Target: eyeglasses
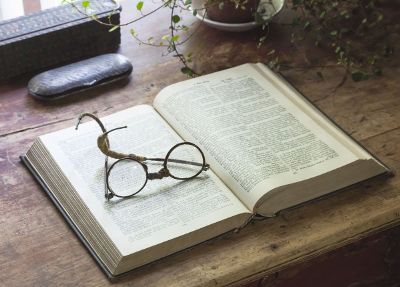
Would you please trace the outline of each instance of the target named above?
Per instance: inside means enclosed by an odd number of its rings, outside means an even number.
[[[149,180],[162,179],[168,177],[178,180],[187,180],[195,178],[203,172],[209,170],[209,165],[206,163],[204,154],[198,146],[189,142],[184,142],[176,144],[169,150],[164,158],[149,158],[132,154],[126,154],[117,152],[110,149],[108,134],[116,130],[126,128],[126,126],[117,128],[107,131],[101,121],[95,115],[88,113],[84,113],[79,116],[76,128],[77,129],[83,117],[88,116],[95,120],[99,125],[103,132],[97,139],[97,144],[100,150],[106,155],[105,162],[105,197],[108,200],[114,197],[127,198],[134,196],[143,190]],[[149,172],[149,166],[161,165],[161,169],[157,172]],[[109,162],[109,157],[118,159],[110,165]]]

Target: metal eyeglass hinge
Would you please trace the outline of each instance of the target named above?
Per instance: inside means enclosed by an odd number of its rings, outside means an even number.
[[[113,195],[115,194],[109,193],[104,195],[106,196],[105,197],[107,200],[108,201],[115,196]]]

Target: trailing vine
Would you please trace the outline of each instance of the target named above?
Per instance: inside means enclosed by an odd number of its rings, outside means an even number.
[[[297,12],[297,16],[293,18],[291,25],[294,30],[291,37],[291,41],[297,44],[306,38],[311,38],[314,42],[315,46],[330,50],[336,56],[337,64],[342,65],[351,76],[354,81],[368,80],[371,76],[378,76],[382,74],[383,60],[388,57],[394,52],[388,36],[391,31],[388,25],[385,21],[385,15],[388,10],[385,6],[386,1],[378,0],[343,0],[339,1],[325,0],[292,0],[291,8]]]
[[[355,82],[368,79],[372,76],[382,74],[383,59],[388,57],[394,52],[387,34],[391,32],[385,20],[385,0],[289,0],[285,8],[296,12],[290,25],[293,32],[288,40],[297,45],[301,45],[304,39],[312,39],[316,47],[329,50],[336,56],[337,63],[345,68]],[[140,16],[128,22],[117,25],[111,22],[111,18],[106,21],[101,21],[94,16],[90,16],[96,21],[110,27],[111,32],[119,27],[130,25],[150,16],[163,8],[170,9],[169,25],[168,29],[169,33],[157,40],[153,37],[143,40],[135,29],[129,29],[132,35],[140,44],[166,48],[167,53],[179,59],[182,64],[181,72],[191,77],[199,75],[190,66],[192,59],[191,53],[185,55],[180,52],[180,46],[185,43],[191,38],[198,28],[190,28],[183,23],[183,12],[189,12],[195,15],[200,11],[192,9],[191,0],[161,0],[159,6],[150,9],[150,11],[144,12],[145,4],[143,0],[134,0],[136,4],[136,9],[140,12]],[[269,35],[268,17],[257,12],[254,16],[256,22],[263,27],[258,44],[255,48],[260,48]],[[280,66],[279,51],[272,50],[267,53],[265,62],[273,69],[279,70]],[[80,6],[71,0],[63,0],[74,6],[77,10],[86,15],[90,6],[90,0],[81,2]],[[244,3],[248,0],[225,0],[233,2],[238,9],[244,9]],[[224,0],[208,0],[213,3],[218,2],[223,3]],[[269,4],[273,3],[269,0]]]

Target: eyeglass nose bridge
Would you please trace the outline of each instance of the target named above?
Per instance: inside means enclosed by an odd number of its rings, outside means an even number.
[[[161,179],[165,177],[169,177],[170,175],[169,170],[163,167],[164,168],[162,168],[156,173],[148,173],[148,179],[151,180],[157,179]]]

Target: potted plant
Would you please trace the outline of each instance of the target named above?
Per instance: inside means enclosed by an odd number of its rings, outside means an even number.
[[[255,16],[260,0],[209,0],[204,3],[207,13],[208,18],[215,21],[226,23],[244,23],[254,21]]]

